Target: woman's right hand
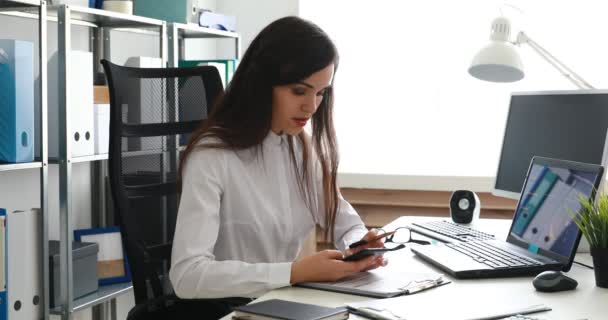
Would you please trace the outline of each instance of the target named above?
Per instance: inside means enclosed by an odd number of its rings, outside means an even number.
[[[342,252],[335,250],[325,250],[315,254],[294,262],[291,268],[291,278],[290,283],[293,284],[303,282],[314,282],[335,281],[350,275],[367,269],[374,265],[378,264],[378,259],[382,259],[381,255],[377,257],[371,256],[361,260],[352,262],[342,262],[343,256]]]

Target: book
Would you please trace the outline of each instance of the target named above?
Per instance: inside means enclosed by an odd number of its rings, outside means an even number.
[[[347,309],[343,307],[339,308],[333,308],[310,304],[301,303],[277,299],[271,299],[234,308],[234,315],[233,319],[262,320],[272,319],[295,320],[340,320],[349,318],[349,313]]]
[[[442,274],[436,273],[420,273],[404,272],[394,268],[389,270],[385,269],[381,269],[365,272],[360,272],[337,281],[333,282],[308,282],[297,284],[296,286],[315,289],[345,293],[378,298],[388,298],[403,295],[413,294],[418,292],[450,283],[450,281],[444,278]]]

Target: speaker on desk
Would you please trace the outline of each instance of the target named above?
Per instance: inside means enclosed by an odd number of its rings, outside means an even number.
[[[452,193],[450,200],[450,213],[452,220],[456,223],[466,224],[471,223],[474,219],[478,219],[480,215],[480,201],[478,196],[474,192],[466,190],[457,190]]]

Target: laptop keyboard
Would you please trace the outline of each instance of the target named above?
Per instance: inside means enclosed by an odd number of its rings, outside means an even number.
[[[482,241],[473,241],[469,242],[455,243],[446,244],[446,247],[448,247],[472,258],[476,261],[482,263],[495,269],[502,268],[510,268],[530,266],[537,266],[541,265],[540,263],[524,256],[511,252]]]
[[[472,228],[464,226],[445,220],[439,221],[431,221],[419,223],[414,223],[412,224],[419,227],[441,235],[464,242],[484,240],[491,240],[495,239],[494,235],[476,230]]]

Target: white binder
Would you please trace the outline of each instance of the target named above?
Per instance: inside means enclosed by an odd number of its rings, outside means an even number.
[[[15,211],[7,213],[6,221],[7,241],[7,274],[8,320],[29,320],[42,318],[42,275],[41,246],[42,242],[40,225],[41,213],[39,209],[34,209],[27,211]]]
[[[94,143],[95,147],[95,154],[108,154],[109,150],[109,136],[110,114],[110,104],[94,104],[94,123],[95,139]]]
[[[68,135],[72,150],[71,155],[73,157],[86,156],[95,154],[94,135],[95,135],[94,124],[93,89],[93,57],[91,52],[79,51],[71,51],[71,57],[69,63],[71,67],[69,79],[71,86],[70,92],[71,102],[71,110],[68,116],[71,126],[71,131]],[[58,80],[58,55],[56,52],[51,58],[48,65],[48,102],[49,110],[48,114],[49,126],[49,157],[54,158],[58,157]]]

